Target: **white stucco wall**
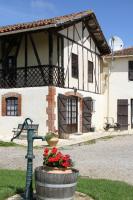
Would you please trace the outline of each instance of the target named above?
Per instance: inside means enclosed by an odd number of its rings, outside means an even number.
[[[131,127],[131,99],[133,99],[133,81],[128,80],[128,61],[133,60],[133,58],[115,58],[112,64],[110,59],[109,61],[108,59],[108,67],[110,64],[111,71],[109,79],[109,116],[114,118],[114,121],[117,122],[117,100],[120,99],[128,99],[128,105],[129,103],[128,110],[128,116],[129,130]],[[105,94],[105,98],[107,99],[107,90]]]
[[[34,122],[32,123],[39,124],[39,127],[38,134],[43,135],[47,132],[46,120],[48,119],[46,112],[47,105],[46,96],[48,93],[48,87],[38,87],[34,88],[28,88],[10,89],[1,89],[0,92],[0,101],[2,96],[3,95],[9,92],[14,92],[18,93],[22,95],[22,105],[21,107],[22,111],[22,115],[20,116],[2,116],[0,115],[0,137],[3,136],[4,136],[5,140],[7,138],[11,138],[13,134],[12,132],[13,128],[17,128],[18,124],[20,123],[22,124],[25,118],[30,117]],[[0,112],[1,114],[1,102],[0,104]]]

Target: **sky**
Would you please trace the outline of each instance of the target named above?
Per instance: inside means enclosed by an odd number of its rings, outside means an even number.
[[[0,0],[0,26],[18,23],[23,22],[28,22],[36,20],[45,18],[49,18],[66,14],[87,10],[92,10],[94,11],[102,29],[107,41],[114,35],[119,36],[123,41],[125,47],[133,46],[133,29],[132,25],[133,15],[133,0]]]

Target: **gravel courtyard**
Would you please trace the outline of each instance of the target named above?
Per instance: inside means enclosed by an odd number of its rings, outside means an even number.
[[[82,176],[87,176],[95,178],[102,178],[125,181],[131,184],[133,184],[133,136],[128,135],[130,136],[122,136],[116,137],[106,140],[97,140],[96,143],[92,144],[78,146],[68,147],[64,148],[64,153],[69,154],[71,155],[75,162],[75,167],[79,169]],[[6,148],[1,146],[0,151],[0,168],[13,169],[26,169],[26,162],[25,158],[26,152],[26,148],[20,147],[10,147]],[[34,167],[41,165],[42,165],[42,157],[43,149],[34,149],[34,154],[36,157],[34,160]]]

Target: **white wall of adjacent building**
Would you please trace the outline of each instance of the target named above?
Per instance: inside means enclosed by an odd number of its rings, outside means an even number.
[[[132,60],[133,60],[133,58],[129,57],[123,57],[125,58],[120,57],[118,58],[114,58],[113,62],[111,62],[111,59],[106,59],[107,62],[108,60],[108,65],[106,66],[110,66],[109,86],[109,117],[113,117],[115,122],[117,122],[117,100],[120,99],[128,99],[128,117],[129,131],[131,128],[131,99],[133,99],[133,81],[130,81],[128,77],[128,62]],[[107,101],[107,91],[106,89],[105,95],[106,103]],[[106,106],[107,108],[107,105]],[[107,112],[107,109],[106,110]]]

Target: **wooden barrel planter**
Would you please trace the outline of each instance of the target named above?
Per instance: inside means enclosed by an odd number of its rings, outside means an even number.
[[[52,173],[44,169],[44,167],[37,167],[35,170],[35,179],[36,195],[36,199],[39,200],[73,200],[76,188],[79,171],[75,169],[72,169],[72,172],[68,173]]]

